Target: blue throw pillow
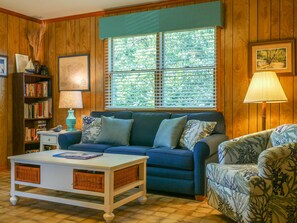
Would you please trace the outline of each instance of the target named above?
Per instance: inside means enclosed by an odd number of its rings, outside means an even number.
[[[183,116],[183,117],[171,119],[164,119],[161,123],[157,132],[156,137],[155,135],[154,146],[155,148],[164,147],[168,147],[172,149],[176,147],[177,147],[179,140],[184,128],[185,124],[187,120],[187,116]]]
[[[134,120],[132,119],[119,119],[108,117],[106,117],[102,116],[101,118],[102,124],[101,131],[95,143],[102,143],[116,145],[129,145],[130,134],[132,126]]]

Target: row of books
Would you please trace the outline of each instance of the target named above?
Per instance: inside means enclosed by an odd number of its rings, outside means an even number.
[[[52,117],[52,99],[50,98],[44,101],[41,101],[34,103],[29,104],[27,103],[24,104],[24,118],[47,118]]]
[[[41,82],[33,83],[29,83],[25,84],[25,96],[36,97],[48,97],[48,83],[47,81],[43,81]]]
[[[40,152],[40,149],[39,148],[35,149],[37,148],[29,148],[25,150],[25,153],[31,153]],[[56,149],[56,146],[50,146],[44,145],[44,149],[45,151],[49,150],[53,150]]]
[[[25,141],[34,141],[39,140],[39,135],[37,133],[40,131],[46,131],[47,129],[47,124],[46,120],[36,120],[38,121],[34,121],[34,126],[33,128],[25,127]]]

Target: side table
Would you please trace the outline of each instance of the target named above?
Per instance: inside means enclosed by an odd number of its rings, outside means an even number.
[[[49,131],[38,131],[40,132],[36,133],[40,135],[40,151],[44,151],[44,146],[47,145],[52,145],[57,146],[57,149],[60,149],[60,147],[58,143],[58,140],[59,134],[65,133],[66,131],[67,130],[63,130],[59,132]]]

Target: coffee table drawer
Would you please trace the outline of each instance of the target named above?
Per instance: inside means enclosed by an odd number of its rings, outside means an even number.
[[[73,188],[75,189],[91,191],[100,192],[104,192],[104,173],[81,170],[77,169],[73,171]],[[123,186],[136,181],[139,180],[139,167],[138,165],[134,165],[114,172],[114,189],[116,189]]]
[[[15,180],[25,182],[40,184],[40,166],[38,165],[20,164],[16,164],[15,167]]]
[[[94,173],[89,171],[79,170],[74,170],[73,173],[73,187],[74,189],[91,191],[100,192],[104,192],[104,174],[102,173],[96,172]]]

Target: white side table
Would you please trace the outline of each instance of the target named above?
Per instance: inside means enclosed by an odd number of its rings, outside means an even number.
[[[60,147],[58,143],[58,140],[59,134],[62,134],[66,132],[66,130],[63,130],[59,132],[49,131],[38,131],[40,132],[36,133],[40,135],[40,151],[44,151],[44,145],[52,145],[57,146],[57,149],[60,149]]]

